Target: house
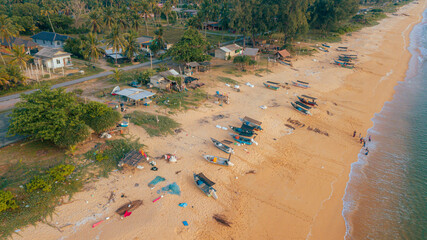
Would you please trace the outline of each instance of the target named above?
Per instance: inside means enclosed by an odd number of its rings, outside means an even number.
[[[170,90],[173,84],[174,86],[176,83],[175,81],[170,79],[171,75],[173,77],[181,77],[181,76],[178,72],[173,69],[172,69],[165,71],[151,77],[150,78],[150,84],[154,87],[165,90]]]
[[[149,50],[149,46],[150,46],[153,40],[153,37],[147,36],[144,36],[137,38],[137,42],[138,42],[140,48],[143,49]]]
[[[45,32],[43,31],[31,37],[35,43],[43,47],[57,48],[61,48],[63,47],[66,40],[72,37],[51,32]]]
[[[284,50],[277,51],[276,56],[276,58],[281,59],[290,58],[291,56],[289,52],[285,49],[282,49]]]
[[[203,25],[205,29],[210,30],[219,30],[220,28],[219,22],[211,21],[207,21],[209,22],[203,22]]]
[[[55,48],[44,48],[34,55],[34,61],[48,68],[53,69],[61,68],[66,66],[70,66],[72,65],[71,58],[71,54],[63,51],[61,49]]]
[[[0,45],[7,48],[14,46],[12,45],[24,46],[24,47],[28,54],[30,51],[31,50],[37,48],[38,45],[32,40],[28,40],[20,38],[14,37],[12,37],[6,41],[6,39],[0,39]]]
[[[127,88],[122,90],[121,91],[119,87],[117,87],[113,90],[116,90],[111,94],[116,95],[121,97],[121,100],[128,102],[133,103],[137,105],[142,102],[146,103],[150,102],[150,98],[156,94],[142,89],[134,88]]]
[[[122,51],[120,48],[118,51],[114,51],[111,49],[106,49],[105,51],[105,55],[106,59],[112,63],[116,63],[121,64],[127,61],[127,58],[124,56],[123,55]]]
[[[251,59],[256,60],[256,61],[260,59],[259,50],[258,48],[245,48],[242,55],[251,57]]]
[[[227,60],[237,55],[241,54],[243,48],[236,44],[229,44],[231,45],[227,45],[215,50],[215,57],[220,59]]]

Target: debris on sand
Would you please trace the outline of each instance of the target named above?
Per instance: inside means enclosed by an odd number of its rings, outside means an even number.
[[[219,223],[225,226],[230,227],[231,227],[231,225],[232,223],[226,219],[226,217],[224,215],[216,214],[212,216],[214,217],[213,218]]]
[[[246,174],[256,174],[256,170],[251,170],[245,173]]]
[[[143,205],[143,201],[141,200],[136,200],[134,201],[130,201],[132,202],[123,205],[119,208],[115,212],[121,216],[124,216],[126,212],[131,212],[136,209],[140,206]]]

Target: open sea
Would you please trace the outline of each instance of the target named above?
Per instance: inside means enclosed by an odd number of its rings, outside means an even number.
[[[350,177],[343,200],[344,204],[343,214],[346,224],[346,240],[373,239],[398,240],[403,239],[407,240],[427,239],[427,10],[423,15],[423,20],[420,24],[416,25],[410,35],[410,45],[409,49],[412,55],[405,80],[399,83],[392,101],[386,103],[380,113],[376,114],[372,120],[374,124],[367,134],[372,136],[372,141],[367,143],[369,154],[365,157],[363,149],[359,154],[359,160],[351,165]]]

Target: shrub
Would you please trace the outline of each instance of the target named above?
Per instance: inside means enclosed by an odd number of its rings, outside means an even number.
[[[84,105],[85,111],[83,118],[86,124],[96,132],[99,133],[113,127],[120,121],[121,117],[120,113],[110,108],[106,105],[101,103],[95,102],[89,102],[88,104]]]
[[[40,189],[46,192],[50,192],[52,189],[52,185],[44,178],[39,176],[35,176],[30,182],[26,184],[27,192],[33,192],[34,190],[38,190]]]
[[[71,165],[62,164],[57,166],[56,166],[49,170],[49,175],[52,181],[65,181],[65,177],[69,176],[74,170],[75,168],[75,166]]]
[[[15,209],[18,207],[15,200],[14,201],[14,197],[10,191],[6,191],[0,190],[0,212],[4,211],[8,209]]]

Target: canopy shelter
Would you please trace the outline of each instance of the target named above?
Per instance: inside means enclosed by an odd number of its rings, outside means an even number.
[[[143,160],[147,160],[146,159],[145,155],[138,151],[134,150],[133,150],[129,152],[120,160],[120,161],[118,165],[120,167],[124,167],[124,166],[136,168],[141,164]]]
[[[208,179],[203,173],[201,173],[197,174],[197,175],[202,182],[206,184],[206,185],[210,187],[214,185],[215,185],[215,183]]]
[[[283,59],[282,60],[286,58],[290,58],[291,56],[291,55],[286,49],[282,49],[284,50],[281,50],[276,53],[276,57],[279,59]]]
[[[142,89],[134,88],[129,88],[121,90],[119,90],[121,89],[116,87],[114,92],[111,94],[120,96],[124,101],[125,101],[133,103],[138,104],[142,101],[146,100],[155,95],[156,94]]]

